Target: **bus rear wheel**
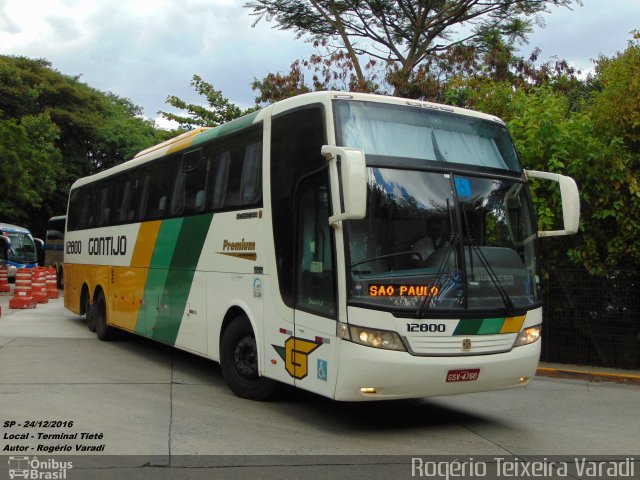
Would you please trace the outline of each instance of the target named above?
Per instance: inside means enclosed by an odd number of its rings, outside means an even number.
[[[259,375],[258,366],[258,354],[255,336],[249,320],[244,314],[234,319],[223,334],[220,347],[220,362],[223,375],[227,384],[234,394],[240,397],[255,400],[266,400],[273,396],[278,386],[277,382]]]
[[[92,332],[96,331],[94,308],[90,300],[88,291],[83,290],[82,297],[82,304],[84,305],[83,309],[85,314],[86,321],[88,329]]]
[[[106,307],[105,299],[101,290],[96,296],[94,304],[95,330],[98,338],[103,341],[109,341],[117,338],[117,330],[107,324]]]

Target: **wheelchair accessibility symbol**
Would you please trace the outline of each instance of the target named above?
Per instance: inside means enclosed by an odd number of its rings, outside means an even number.
[[[327,361],[318,358],[317,363],[317,377],[318,379],[323,381],[327,381]]]

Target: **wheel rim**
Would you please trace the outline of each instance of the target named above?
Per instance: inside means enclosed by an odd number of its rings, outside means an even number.
[[[238,341],[234,350],[234,366],[239,375],[246,379],[254,379],[258,377],[257,350],[255,339],[253,336],[245,336]]]

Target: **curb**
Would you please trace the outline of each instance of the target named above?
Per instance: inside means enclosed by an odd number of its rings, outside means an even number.
[[[556,368],[539,367],[536,372],[536,376],[542,376],[554,378],[565,378],[585,380],[593,382],[611,382],[631,384],[640,386],[640,375],[635,374],[617,373],[612,373],[592,371],[582,370],[576,370]]]

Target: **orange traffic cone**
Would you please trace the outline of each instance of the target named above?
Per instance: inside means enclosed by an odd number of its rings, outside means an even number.
[[[35,308],[36,302],[31,295],[31,270],[29,269],[21,268],[16,271],[16,276],[13,296],[9,302],[9,309],[16,309]]]
[[[10,286],[8,282],[8,271],[6,267],[0,267],[0,292],[10,292]]]
[[[59,299],[59,294],[57,286],[57,278],[56,269],[52,267],[46,269],[47,273],[46,280],[46,289],[47,295],[49,299]]]
[[[38,303],[48,303],[48,298],[46,286],[46,277],[47,275],[46,268],[38,267],[32,269],[32,296],[34,300]]]

